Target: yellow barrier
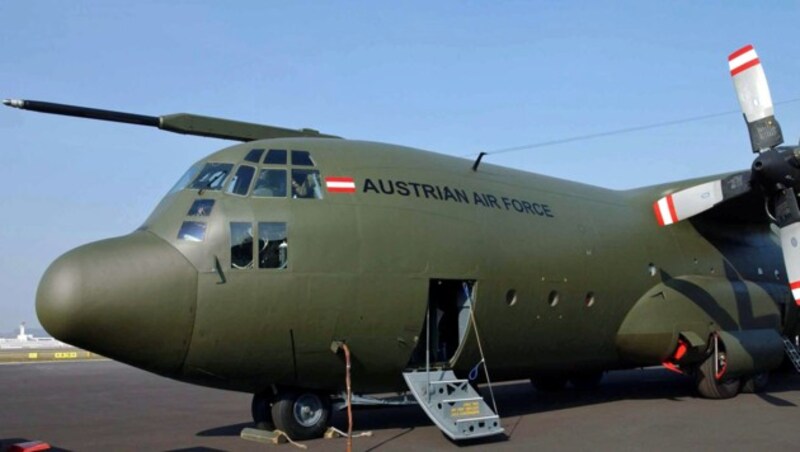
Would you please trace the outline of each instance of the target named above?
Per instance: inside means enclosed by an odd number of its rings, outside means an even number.
[[[31,351],[31,349],[8,349],[0,350],[0,363],[18,363],[35,362],[58,361],[81,360],[102,359],[102,356],[83,350],[71,348],[65,349],[50,349]]]

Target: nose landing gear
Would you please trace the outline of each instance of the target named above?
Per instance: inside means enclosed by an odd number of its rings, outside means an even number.
[[[298,390],[279,390],[276,396],[270,392],[255,394],[251,405],[253,418],[256,428],[266,430],[280,430],[286,433],[292,440],[304,440],[322,437],[330,421],[331,403],[328,395],[312,391]]]

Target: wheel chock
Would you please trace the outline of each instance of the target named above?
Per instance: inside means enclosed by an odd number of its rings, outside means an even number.
[[[7,452],[33,452],[46,451],[51,449],[51,446],[47,443],[40,441],[31,441],[29,442],[13,444],[7,450]]]
[[[301,449],[307,449],[306,445],[295,442],[284,432],[280,430],[268,431],[251,428],[244,428],[240,434],[241,439],[262,443],[279,445],[277,444],[289,443],[292,445]]]
[[[269,444],[281,444],[287,442],[287,438],[281,432],[264,430],[252,428],[245,428],[240,432],[240,437],[246,440]]]

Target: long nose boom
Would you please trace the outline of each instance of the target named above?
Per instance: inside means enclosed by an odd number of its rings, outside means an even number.
[[[68,252],[52,263],[42,278],[37,293],[36,306],[38,318],[46,330],[58,339],[84,349],[142,368],[165,375],[173,375],[180,370],[187,352],[195,316],[197,285],[197,271],[174,247],[150,232],[138,231],[129,235],[88,244]]]

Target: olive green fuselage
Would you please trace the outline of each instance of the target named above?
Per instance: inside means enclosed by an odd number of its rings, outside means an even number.
[[[233,146],[202,160],[239,164],[250,149],[300,149],[310,152],[322,177],[352,177],[356,191],[345,193],[323,191],[323,199],[261,198],[238,196],[212,190],[184,189],[168,195],[136,234],[155,234],[175,247],[197,271],[197,294],[186,339],[185,355],[175,370],[150,369],[177,379],[211,386],[253,392],[275,385],[338,391],[345,383],[342,357],[331,352],[332,341],[346,341],[353,354],[353,390],[361,393],[403,389],[402,371],[408,367],[417,344],[425,340],[423,330],[432,280],[468,281],[473,289],[474,316],[489,371],[496,380],[526,378],[538,373],[612,369],[657,364],[673,351],[679,333],[690,330],[703,339],[716,329],[780,328],[780,310],[787,292],[782,261],[767,224],[728,225],[726,231],[740,231],[737,241],[714,236],[716,219],[704,218],[663,228],[655,220],[651,203],[666,193],[697,183],[693,181],[629,191],[613,191],[482,163],[475,172],[470,161],[397,146],[345,140],[300,138],[268,140]],[[230,223],[278,222],[287,226],[288,264],[285,268],[234,268],[231,264]],[[207,234],[201,243],[176,239],[190,207],[198,199],[216,200],[212,213],[204,219]],[[464,374],[481,359],[472,327],[448,364]],[[146,362],[106,351],[111,357],[148,369]],[[165,294],[163,304],[179,295]]]

